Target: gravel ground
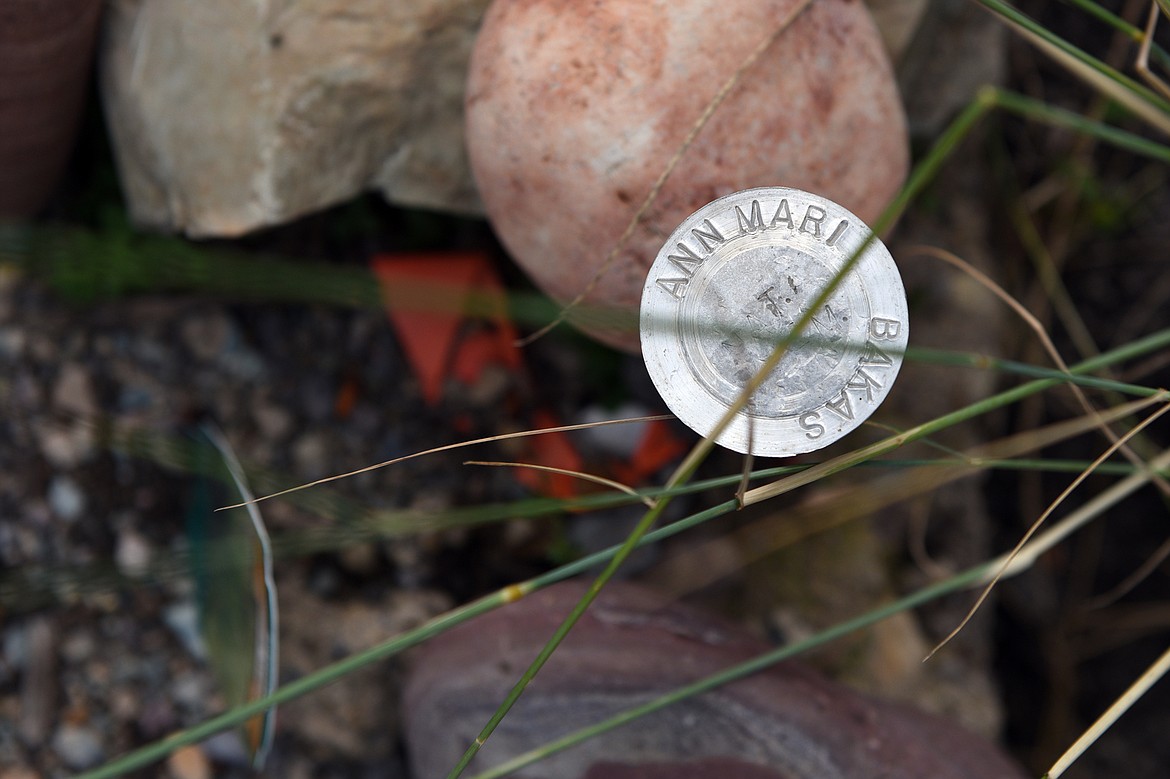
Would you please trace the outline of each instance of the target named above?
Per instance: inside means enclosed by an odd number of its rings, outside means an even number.
[[[196,480],[159,453],[188,439],[197,420],[214,419],[244,462],[278,474],[282,487],[349,470],[440,443],[530,426],[522,401],[539,393],[524,375],[488,371],[475,387],[454,386],[440,409],[425,406],[383,314],[288,306],[232,306],[188,296],[153,296],[81,307],[67,304],[36,281],[9,276],[0,290],[0,435],[0,588],[0,776],[60,776],[89,767],[211,715],[223,706],[199,643],[194,589],[188,573],[186,527]],[[522,527],[359,541],[326,539],[318,553],[286,553],[276,565],[282,611],[281,675],[285,682],[417,624],[471,594],[528,572],[538,530]],[[284,706],[273,774],[282,776],[397,775],[394,699],[398,666],[391,662],[359,673],[305,701]],[[464,468],[459,452],[348,480],[335,491],[366,509],[427,509],[520,498],[524,494],[507,470]],[[210,759],[222,770],[245,761],[237,741],[230,733],[171,760],[169,769],[175,777],[199,777]],[[265,520],[277,538],[339,522],[283,501],[265,505]],[[471,565],[475,545],[490,545],[495,565]],[[507,453],[481,448],[476,455],[503,458]],[[442,591],[435,588],[437,565],[445,572]]]

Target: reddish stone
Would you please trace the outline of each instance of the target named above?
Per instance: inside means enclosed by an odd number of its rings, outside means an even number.
[[[37,213],[54,190],[71,152],[83,103],[101,8],[102,0],[3,0],[0,4],[0,182],[0,217],[27,217]]]
[[[763,779],[992,779],[1021,779],[1024,775],[995,746],[949,722],[904,706],[872,699],[827,680],[798,663],[787,662],[643,717],[541,762],[519,776],[566,778],[612,776],[646,779],[667,775],[691,778],[741,776]],[[611,583],[562,644],[484,748],[477,766],[481,769],[769,650],[768,646],[737,627],[634,586]],[[572,582],[549,588],[450,631],[423,646],[407,686],[404,707],[408,747],[416,776],[440,776],[449,770],[583,592],[584,583]]]
[[[514,258],[547,293],[564,302],[585,291],[659,177],[721,86],[798,5],[798,0],[497,0],[490,8],[474,50],[467,93],[467,139],[473,172],[492,224]],[[647,270],[666,237],[687,215],[716,197],[749,187],[781,185],[807,190],[838,202],[871,223],[901,185],[909,162],[905,121],[890,64],[864,4],[855,0],[817,0],[801,13],[741,79],[676,166],[641,225],[587,298],[588,305],[605,308],[582,327],[605,342],[637,352],[636,314]]]

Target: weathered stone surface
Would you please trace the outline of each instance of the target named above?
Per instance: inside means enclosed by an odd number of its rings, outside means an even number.
[[[525,777],[711,777],[744,776],[762,779],[918,779],[923,776],[938,779],[1017,779],[1024,774],[991,744],[935,716],[857,694],[794,663],[781,663],[753,676],[659,710],[510,775]],[[480,770],[766,651],[769,647],[733,625],[630,584],[611,582],[574,628],[487,743],[473,767]],[[427,643],[407,684],[403,709],[414,776],[440,776],[449,770],[583,592],[586,581],[563,583],[480,617]]]
[[[613,0],[593,4],[497,0],[489,11],[473,55],[467,94],[467,140],[474,174],[492,225],[514,258],[546,293],[563,302],[586,295],[574,323],[600,340],[635,353],[639,349],[636,316],[646,274],[665,238],[687,215],[718,196],[755,186],[788,186],[824,195],[871,223],[899,187],[909,162],[905,123],[891,67],[865,5],[853,1],[823,0],[802,9],[794,0],[677,1]],[[755,49],[776,34],[775,39],[743,75],[688,147],[683,146],[712,101]],[[651,206],[611,263],[608,259],[655,184],[678,153],[682,153]]]
[[[468,211],[479,208],[463,152],[462,99],[470,47],[488,0],[329,0],[237,2],[233,0],[117,0],[109,5],[102,70],[102,90],[121,178],[132,216],[140,224],[202,236],[234,236],[338,203],[365,189],[378,188],[393,202]]]
[[[69,157],[84,99],[101,8],[99,0],[3,0],[0,4],[0,217],[28,217],[41,208],[52,192]]]

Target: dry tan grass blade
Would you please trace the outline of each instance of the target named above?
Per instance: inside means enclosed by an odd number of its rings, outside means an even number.
[[[1064,501],[1096,468],[1120,449],[1124,443],[1150,424],[1170,411],[1170,402],[1165,405],[1129,430],[1116,442],[1112,444],[1067,486],[1029,528],[1011,552],[1006,556],[965,617],[947,636],[934,647],[924,660],[929,660],[962,630],[986,600],[995,586],[1007,573],[1013,563],[1046,520]],[[1162,392],[1154,398],[1164,403],[1170,397],[1170,393]],[[1153,471],[1148,463],[1140,474],[1148,478]]]
[[[1170,671],[1170,649],[1168,649],[1081,735],[1077,740],[1053,765],[1045,775],[1045,779],[1057,779],[1105,732],[1138,700],[1156,683]]]
[[[1151,2],[1150,14],[1144,33],[1138,56],[1135,62],[1135,69],[1146,83],[1165,97],[1170,98],[1170,85],[1153,73],[1149,66],[1149,57],[1154,38],[1154,34],[1160,14],[1166,10],[1159,2]]]
[[[610,488],[622,492],[638,499],[648,508],[654,508],[656,501],[646,496],[641,496],[631,487],[618,481],[585,472],[531,463],[496,461],[465,461],[463,465],[522,468],[555,474],[568,476]]]
[[[1076,58],[1040,36],[1013,20],[1000,16],[1002,21],[1014,29],[1017,33],[1058,62],[1068,70],[1091,86],[1124,106],[1152,126],[1166,135],[1170,135],[1170,116],[1128,88],[1116,82],[1108,76]]]
[[[1015,434],[956,454],[953,467],[919,466],[879,482],[854,485],[816,501],[797,505],[775,517],[759,521],[733,531],[730,537],[740,552],[735,564],[735,570],[809,537],[870,514],[876,510],[935,490],[984,470],[989,461],[1015,458],[1090,431],[1098,425],[1096,419],[1082,417],[1063,421],[1043,428]],[[672,552],[670,565],[687,571],[688,591],[699,590],[720,580],[733,571],[708,564],[718,556],[708,552],[712,543],[705,543]],[[1155,404],[1158,399],[1142,398],[1102,412],[1109,421],[1124,418]],[[748,505],[759,501],[749,500]]]
[[[915,246],[908,249],[908,253],[930,256],[943,261],[962,271],[989,290],[1008,305],[1028,326],[1040,340],[1044,349],[1059,369],[1071,377],[1070,370],[1039,320],[1018,301],[992,279],[958,256],[941,248],[929,246]],[[1091,416],[1099,417],[1099,413],[1092,405],[1079,385],[1070,382],[1070,388],[1084,410]],[[1128,461],[1140,470],[1148,469],[1148,464],[1128,446],[1123,446],[1119,449]],[[1149,476],[1164,496],[1170,498],[1170,484],[1159,474],[1150,472]],[[1119,437],[1102,419],[1098,427],[1111,443],[1118,443]]]
[[[220,507],[215,510],[220,511],[241,507],[278,497],[315,486],[365,473],[424,456],[480,444],[546,434],[575,431],[610,425],[655,421],[673,419],[673,415],[654,415],[648,416],[586,423],[502,434],[440,446],[385,461],[348,472],[327,477],[236,504]]]

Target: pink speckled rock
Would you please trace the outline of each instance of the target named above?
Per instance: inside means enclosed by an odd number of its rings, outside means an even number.
[[[473,52],[467,96],[467,138],[473,172],[492,224],[514,258],[549,295],[566,302],[585,290],[657,179],[718,90],[758,44],[774,32],[798,2],[790,0],[494,0]],[[645,275],[664,239],[689,213],[718,196],[749,187],[779,185],[806,189],[836,201],[871,222],[901,185],[908,163],[905,122],[891,69],[874,26],[861,0],[817,0],[802,12],[743,77],[683,157],[640,226],[586,300],[590,306],[617,310],[575,321],[585,330],[611,345],[637,352],[636,314]]]

